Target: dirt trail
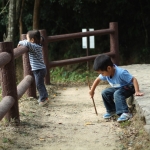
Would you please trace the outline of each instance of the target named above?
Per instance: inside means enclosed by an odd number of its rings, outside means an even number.
[[[90,98],[88,92],[89,91],[88,86],[61,87],[60,87],[53,96],[52,94],[48,105],[44,107],[39,107],[37,102],[38,101],[32,98],[28,99],[21,99],[19,102],[21,125],[17,128],[11,127],[7,127],[6,132],[1,126],[1,138],[7,141],[2,143],[2,148],[5,148],[13,150],[24,150],[28,149],[35,150],[119,150],[120,142],[116,139],[118,139],[117,133],[118,134],[120,130],[117,123],[112,121],[106,122],[102,117],[103,113],[105,113],[105,109],[100,95],[100,91],[106,87],[106,85],[99,85],[96,90],[94,98],[98,114],[98,117],[95,113],[92,100]],[[54,89],[51,86],[50,89]]]
[[[33,150],[90,150],[111,150],[116,149],[116,142],[117,138],[116,134],[117,128],[114,122],[106,122],[102,117],[102,115],[105,111],[100,95],[101,90],[106,87],[106,85],[102,85],[97,88],[95,95],[95,102],[98,113],[98,117],[95,112],[92,101],[89,97],[88,92],[88,86],[72,87],[68,87],[58,90],[58,94],[50,103],[48,107],[49,109],[49,116],[45,116],[41,121],[48,126],[41,131],[41,137],[46,141],[42,143],[42,147],[38,146],[33,148]]]

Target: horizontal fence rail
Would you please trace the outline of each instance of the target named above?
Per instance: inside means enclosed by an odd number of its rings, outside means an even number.
[[[2,52],[1,54],[0,52],[0,67],[2,67],[8,63],[9,63],[11,59],[11,55],[10,54],[6,52]]]
[[[24,54],[24,53],[28,52],[28,48],[24,46],[19,46],[19,47],[14,49],[13,52],[14,50],[14,57],[17,58]]]
[[[51,61],[49,64],[50,69],[52,67],[67,65],[77,63],[83,62],[87,62],[87,61],[95,59],[95,57],[99,55],[100,54],[96,55],[88,56],[85,57],[75,58],[63,60],[55,61]],[[115,56],[115,54],[110,52],[108,53],[102,53],[108,55],[112,57],[113,56]]]
[[[11,108],[15,102],[15,99],[11,96],[5,96],[0,103],[0,120],[2,120],[2,119]]]
[[[48,36],[48,42],[54,42],[64,40],[72,39],[76,38],[80,38],[90,36],[96,35],[94,36],[99,35],[105,35],[109,34],[114,33],[115,30],[113,29],[103,29],[101,30],[90,31],[84,32],[74,33],[70,34],[66,34],[53,36]]]
[[[17,87],[18,98],[19,100],[22,96],[30,86],[34,80],[33,76],[29,75],[27,75],[19,84]]]

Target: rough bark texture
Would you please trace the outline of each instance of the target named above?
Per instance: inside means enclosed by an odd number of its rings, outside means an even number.
[[[17,35],[20,30],[19,29],[19,25],[20,27],[19,21],[21,14],[21,12],[22,0],[16,0],[16,17],[15,21],[16,27],[16,31]]]
[[[16,0],[16,22],[18,27],[18,24],[21,12],[22,1],[23,1],[25,0],[20,1],[22,0]]]
[[[40,4],[41,0],[35,0],[34,6],[33,19],[33,29],[39,29],[39,23],[40,9]]]
[[[20,12],[19,25],[20,39],[21,41],[21,36],[23,33],[23,29],[22,16],[24,4],[25,0],[22,0],[21,8]]]
[[[7,36],[6,41],[10,41],[14,42],[14,37],[15,29],[15,25],[16,11],[16,0],[10,0],[9,7],[9,12],[8,27],[8,32]]]
[[[17,94],[16,82],[15,67],[13,51],[13,43],[11,42],[4,42],[2,43],[1,41],[0,46],[0,52],[7,52],[11,54],[11,58],[12,58],[10,62],[3,67],[1,69],[1,76],[2,82],[1,80],[2,92],[2,97],[4,98],[6,96],[12,96],[14,98],[15,102],[14,104],[6,115],[5,118],[6,120],[11,121],[9,120],[14,119],[15,122],[18,123],[20,122],[19,115],[18,101]]]

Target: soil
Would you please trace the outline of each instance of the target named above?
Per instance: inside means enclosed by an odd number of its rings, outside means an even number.
[[[20,126],[13,126],[13,122],[9,126],[5,126],[5,122],[3,119],[0,123],[0,150],[25,150],[29,149],[34,150],[123,150],[123,144],[121,138],[125,140],[129,138],[130,133],[124,132],[119,123],[117,123],[115,119],[105,120],[101,117],[105,112],[105,107],[104,107],[100,93],[108,85],[102,85],[98,86],[95,92],[94,100],[98,114],[96,115],[93,103],[88,93],[89,90],[87,85],[62,86],[60,85],[54,86],[46,86],[50,94],[49,102],[46,106],[42,107],[39,106],[37,100],[33,98],[28,98],[24,97],[20,99],[19,103],[20,119],[21,121]],[[138,132],[134,129],[128,129],[132,132],[132,136],[135,140]],[[131,150],[133,139],[129,146],[127,144],[128,150]],[[127,135],[125,139],[125,135]]]

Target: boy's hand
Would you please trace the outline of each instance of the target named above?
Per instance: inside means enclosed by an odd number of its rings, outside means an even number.
[[[135,92],[135,96],[143,96],[145,94],[140,92]]]
[[[94,97],[94,93],[91,89],[89,92],[89,93],[92,99]]]

